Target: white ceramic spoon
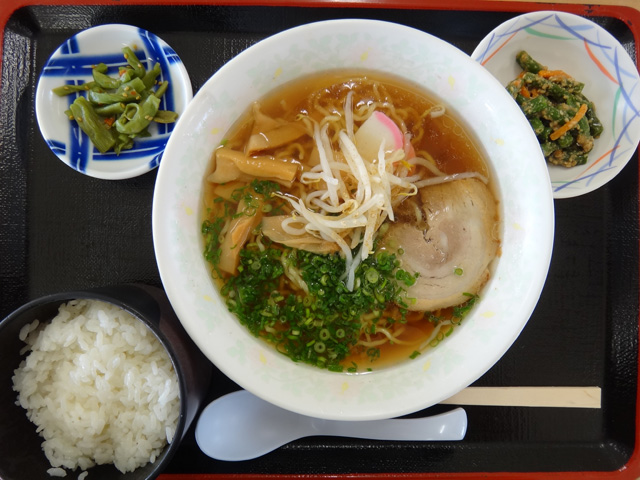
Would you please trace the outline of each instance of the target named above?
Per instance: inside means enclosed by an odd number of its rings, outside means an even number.
[[[271,404],[244,390],[240,390],[226,395],[211,402],[202,412],[197,423],[195,434],[196,440],[201,450],[207,455],[218,460],[239,461],[256,458],[274,450],[296,439],[309,436],[335,436],[384,440],[417,441],[450,441],[464,439],[467,427],[467,417],[464,409],[458,408],[443,414],[422,418],[361,421],[340,421],[319,419],[294,413]]]

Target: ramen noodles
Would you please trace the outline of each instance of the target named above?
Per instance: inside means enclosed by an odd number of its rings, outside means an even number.
[[[499,249],[497,203],[492,191],[489,168],[462,125],[442,104],[428,97],[418,88],[394,77],[367,72],[334,71],[290,82],[254,104],[231,129],[213,154],[205,182],[203,232],[206,258],[228,308],[250,332],[268,342],[291,359],[335,371],[362,372],[418,356],[450,334],[470,310],[490,277],[490,266]]]

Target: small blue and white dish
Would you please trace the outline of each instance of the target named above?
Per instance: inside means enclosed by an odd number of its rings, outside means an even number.
[[[37,85],[35,104],[36,116],[40,130],[47,144],[60,160],[77,171],[93,177],[113,180],[130,178],[146,173],[159,165],[165,146],[176,123],[160,123],[152,122],[148,129],[151,135],[145,138],[135,137],[133,148],[116,153],[112,150],[105,153],[98,151],[74,120],[70,121],[65,113],[80,93],[75,93],[62,97],[53,93],[52,89],[65,85],[78,85],[92,80],[92,66],[103,63],[109,67],[108,75],[113,76],[111,70],[127,64],[122,49],[126,46],[130,47],[148,71],[158,62],[161,69],[158,81],[168,81],[169,86],[161,100],[160,109],[174,111],[181,115],[193,96],[192,86],[187,71],[175,51],[159,37],[141,28],[122,24],[106,24],[84,30],[65,41],[51,56],[44,67]]]

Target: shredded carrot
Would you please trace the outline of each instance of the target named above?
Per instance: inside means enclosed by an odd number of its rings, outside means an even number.
[[[126,73],[127,70],[125,69],[120,69],[118,73],[119,73],[120,76]]]
[[[561,70],[539,70],[538,75],[544,78],[548,78],[554,76],[558,76],[562,77],[571,78],[571,76],[565,72]]]
[[[587,104],[581,105],[576,114],[573,118],[550,134],[549,137],[553,142],[573,128],[577,125],[579,121],[583,118],[587,111]]]
[[[531,95],[528,89],[524,86],[522,86],[520,90],[520,94],[524,97],[527,98],[531,98]]]
[[[115,117],[108,117],[104,119],[104,123],[109,126],[111,126],[113,125],[115,121]]]

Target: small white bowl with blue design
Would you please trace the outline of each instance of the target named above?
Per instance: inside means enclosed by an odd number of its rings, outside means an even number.
[[[92,177],[112,180],[125,179],[141,175],[157,167],[175,124],[161,124],[153,122],[149,127],[150,136],[146,138],[136,138],[132,149],[124,150],[118,155],[112,151],[100,153],[74,121],[69,121],[65,113],[79,93],[61,97],[51,92],[54,88],[67,84],[78,85],[92,80],[92,66],[102,62],[113,68],[127,64],[121,49],[126,46],[130,47],[148,71],[157,61],[161,68],[160,80],[167,80],[170,86],[161,99],[160,109],[173,111],[182,114],[193,95],[190,79],[182,61],[170,46],[154,34],[135,26],[120,24],[106,24],[84,30],[65,41],[51,56],[43,68],[37,87],[35,105],[36,115],[40,130],[47,144],[58,158],[77,171]]]
[[[537,11],[518,16],[498,26],[481,41],[472,54],[472,58],[484,66],[505,86],[522,71],[515,61],[516,53],[525,49],[534,59],[552,69],[561,69],[585,84],[583,92],[596,105],[596,112],[604,127],[602,135],[597,139],[585,165],[568,168],[548,164],[554,198],[567,198],[589,193],[604,185],[620,173],[635,153],[640,139],[640,80],[637,67],[621,44],[605,29],[584,17],[563,12],[549,11]]]

